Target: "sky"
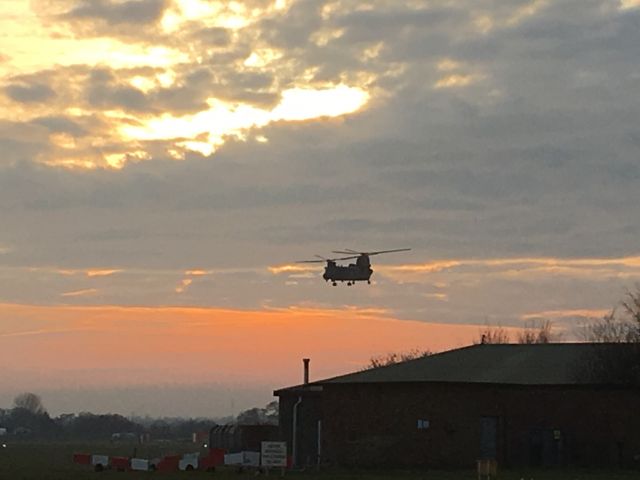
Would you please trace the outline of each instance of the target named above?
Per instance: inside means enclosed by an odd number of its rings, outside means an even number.
[[[0,0],[0,407],[9,407],[16,393],[34,390],[52,413],[88,411],[144,415],[217,416],[269,403],[274,389],[301,382],[303,357],[311,358],[311,380],[358,370],[374,355],[417,348],[439,351],[471,344],[485,324],[514,329],[550,320],[560,340],[578,340],[580,327],[610,311],[640,280],[640,126],[640,0],[237,0]],[[322,265],[295,263],[339,250],[375,251],[397,248],[412,250],[373,257],[373,283],[333,287],[322,280]]]

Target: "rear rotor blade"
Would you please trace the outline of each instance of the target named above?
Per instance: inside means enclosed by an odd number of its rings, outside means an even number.
[[[399,252],[403,251],[407,251],[412,250],[409,248],[404,248],[400,249],[397,249],[380,251],[372,252],[368,252],[365,254],[370,256],[372,255],[376,255],[386,253]]]

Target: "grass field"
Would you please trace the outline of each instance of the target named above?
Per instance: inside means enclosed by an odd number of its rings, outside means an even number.
[[[115,479],[132,480],[158,478],[163,480],[216,478],[225,479],[255,478],[256,474],[252,472],[238,473],[233,469],[223,467],[214,472],[177,472],[171,473],[149,472],[118,472],[114,471],[94,472],[91,467],[72,464],[72,456],[73,452],[97,453],[111,455],[131,456],[135,447],[137,456],[145,459],[172,453],[178,454],[196,451],[191,443],[154,443],[138,446],[118,444],[24,443],[16,443],[0,449],[0,480],[86,480]],[[302,472],[286,472],[286,478],[305,480],[353,480],[357,479],[370,480],[396,479],[409,480],[473,480],[478,478],[473,470],[449,472],[420,470],[408,471],[327,470],[318,472],[314,470]],[[551,471],[514,471],[500,471],[499,480],[623,480],[640,479],[640,472],[624,471],[587,471],[573,470]],[[278,478],[280,472],[271,472],[269,477]]]

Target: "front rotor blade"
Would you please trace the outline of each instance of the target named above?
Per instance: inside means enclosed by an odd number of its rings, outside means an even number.
[[[334,261],[338,261],[349,260],[359,258],[360,255],[355,255],[357,256],[352,256],[335,259],[331,259]]]

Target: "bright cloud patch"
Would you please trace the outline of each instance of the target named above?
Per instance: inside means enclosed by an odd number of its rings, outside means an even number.
[[[324,117],[335,117],[355,112],[365,104],[370,96],[362,89],[340,85],[333,88],[320,90],[297,88],[283,91],[281,103],[269,111],[246,105],[235,107],[227,103],[211,100],[212,107],[208,110],[190,116],[178,117],[167,115],[150,120],[143,126],[122,126],[121,131],[124,137],[135,140],[148,140],[189,139],[180,143],[186,150],[197,151],[207,155],[224,142],[224,137],[228,135],[241,135],[244,130],[254,127],[261,127],[275,121],[301,121]],[[204,134],[208,135],[208,142],[192,140]]]
[[[620,3],[620,8],[624,10],[627,9],[631,9],[640,7],[640,0],[621,0]]]

